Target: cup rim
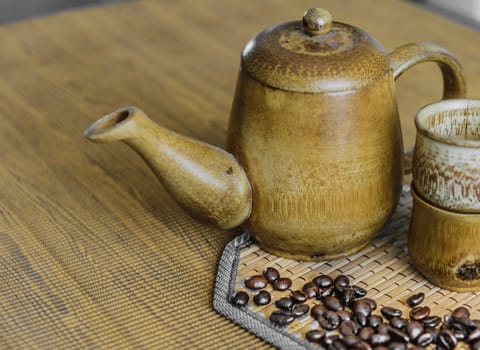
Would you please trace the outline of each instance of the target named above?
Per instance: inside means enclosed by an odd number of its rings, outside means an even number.
[[[456,146],[472,148],[480,148],[480,140],[461,140],[439,135],[431,131],[424,125],[427,118],[433,114],[440,111],[443,112],[458,109],[478,108],[480,111],[480,99],[450,99],[439,101],[426,105],[419,110],[418,111],[415,116],[415,125],[418,132],[431,139],[443,143]]]
[[[417,203],[428,209],[433,212],[439,213],[440,215],[447,216],[463,218],[467,218],[475,220],[480,220],[480,213],[470,212],[464,212],[453,210],[443,208],[436,205],[430,202],[421,195],[415,187],[412,181],[412,183],[410,187],[410,191],[413,199],[417,201]]]

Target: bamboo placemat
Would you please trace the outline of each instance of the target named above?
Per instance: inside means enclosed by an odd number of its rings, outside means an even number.
[[[265,340],[280,348],[299,349],[319,348],[305,340],[305,332],[318,326],[318,322],[308,315],[295,320],[292,324],[283,328],[274,326],[267,318],[276,307],[273,302],[265,306],[256,306],[252,301],[253,292],[245,288],[244,281],[251,276],[261,274],[266,267],[274,267],[279,271],[281,276],[290,278],[293,283],[290,290],[301,290],[304,284],[320,274],[326,274],[335,277],[341,274],[346,275],[351,279],[351,283],[368,289],[367,296],[372,298],[379,304],[375,313],[380,314],[379,309],[385,305],[400,309],[407,318],[410,309],[405,300],[412,294],[422,292],[426,295],[422,305],[428,305],[431,309],[431,314],[442,316],[453,311],[456,307],[465,306],[470,310],[472,318],[480,318],[480,293],[459,293],[447,291],[433,285],[423,278],[410,262],[408,255],[406,241],[412,203],[409,185],[405,186],[397,210],[389,222],[369,245],[354,255],[334,261],[312,262],[303,262],[282,258],[268,253],[258,247],[246,233],[230,242],[225,249],[218,269],[214,300],[214,308],[221,314]],[[229,301],[234,293],[241,290],[246,291],[251,297],[248,305],[243,308],[234,307]],[[289,291],[274,291],[269,285],[266,289],[272,294],[272,302],[283,296],[289,296]],[[310,300],[306,302],[311,306],[320,301]]]

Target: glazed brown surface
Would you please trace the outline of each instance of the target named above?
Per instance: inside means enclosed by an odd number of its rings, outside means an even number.
[[[128,107],[113,112],[101,118],[86,130],[85,136],[95,142],[105,142],[122,141],[131,147],[144,159],[172,197],[194,217],[212,224],[224,229],[231,229],[240,225],[250,216],[252,208],[252,193],[250,183],[242,167],[234,156],[221,149],[168,130],[156,124],[142,111],[135,107]]]
[[[273,27],[256,35],[247,45],[242,54],[242,68],[254,78],[276,88],[294,91],[312,92],[352,90],[373,84],[390,71],[388,59],[382,46],[363,30],[347,24],[334,22],[328,32],[316,35],[309,35],[303,27],[301,21],[293,21]]]
[[[372,236],[386,221],[397,203],[402,184],[402,144],[396,106],[393,99],[393,83],[391,75],[387,75],[373,87],[344,94],[317,94],[281,91],[277,89],[268,88],[247,76],[240,74],[229,127],[228,148],[243,164],[251,182],[253,190],[253,212],[246,225],[255,235],[261,246],[280,255],[296,255],[304,259],[320,259],[343,255],[358,249],[368,243]]]
[[[480,236],[480,216],[476,214],[457,213],[437,208],[423,200],[416,192],[412,190],[413,200],[412,216],[408,236],[408,250],[413,263],[424,276],[437,286],[448,290],[464,292],[480,291],[480,248],[478,244]]]

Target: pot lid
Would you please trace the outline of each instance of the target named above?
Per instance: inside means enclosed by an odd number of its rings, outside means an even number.
[[[242,53],[241,69],[257,80],[272,87],[285,90],[305,92],[320,92],[347,91],[357,89],[375,82],[391,71],[388,57],[383,47],[376,40],[363,30],[347,24],[333,21],[329,12],[320,8],[311,8],[304,13],[303,21],[289,22],[271,27],[259,33],[247,43]]]

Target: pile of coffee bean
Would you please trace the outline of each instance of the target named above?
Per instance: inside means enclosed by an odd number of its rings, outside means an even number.
[[[343,274],[334,278],[323,274],[304,284],[301,290],[291,290],[292,282],[289,278],[281,277],[279,271],[272,267],[268,267],[263,271],[263,275],[254,275],[245,280],[246,288],[256,291],[252,301],[258,307],[274,303],[277,309],[269,315],[269,321],[280,327],[287,326],[297,318],[306,315],[310,310],[310,316],[318,322],[318,327],[307,332],[304,337],[310,342],[318,344],[319,349],[338,350],[344,349],[375,350],[428,349],[426,348],[451,350],[462,342],[471,348],[480,350],[480,320],[471,319],[469,310],[464,307],[458,307],[453,312],[442,317],[431,314],[430,306],[422,306],[425,297],[424,293],[418,293],[410,296],[406,301],[410,308],[408,316],[396,308],[385,306],[376,312],[377,304],[374,299],[367,297],[367,289],[351,284],[349,278]],[[237,291],[230,302],[239,307],[249,304],[250,296],[246,291]],[[288,296],[283,296],[273,301],[270,292],[265,289],[270,286],[273,290],[288,292]],[[305,303],[309,300],[312,307]]]

